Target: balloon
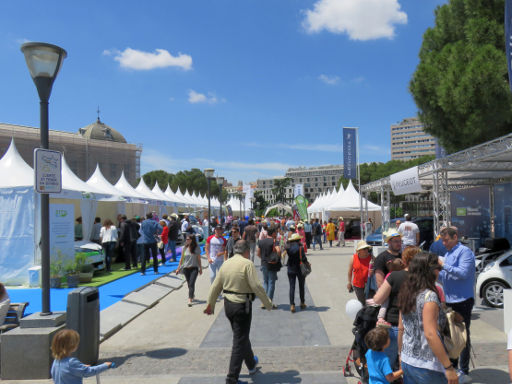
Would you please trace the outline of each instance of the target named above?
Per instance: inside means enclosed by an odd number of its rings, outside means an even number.
[[[346,304],[346,313],[349,318],[353,320],[355,320],[356,316],[359,311],[359,310],[363,308],[363,306],[359,300],[355,299],[350,299]]]

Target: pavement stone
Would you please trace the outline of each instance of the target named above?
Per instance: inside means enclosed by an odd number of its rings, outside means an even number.
[[[147,286],[141,290],[133,292],[125,296],[121,301],[142,305],[148,307],[152,307],[173,290],[174,289],[163,285],[152,284]]]
[[[161,285],[176,289],[178,289],[182,287],[185,282],[185,280],[180,277],[171,275],[167,275],[163,277],[158,279],[157,279],[154,283],[158,285]]]

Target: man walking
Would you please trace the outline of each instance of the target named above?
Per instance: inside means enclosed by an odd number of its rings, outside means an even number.
[[[223,230],[221,226],[217,225],[215,228],[215,235],[209,236],[206,242],[205,251],[208,261],[210,265],[210,275],[211,283],[213,283],[216,277],[218,271],[227,257],[226,256],[225,248],[227,243],[226,239],[222,236]]]
[[[121,225],[119,238],[120,246],[122,247],[125,261],[125,270],[130,270],[132,265],[135,268],[137,268],[137,248],[136,243],[139,236],[138,231],[139,228],[137,224],[131,220],[127,219],[126,215],[123,215]]]
[[[311,248],[312,236],[312,224],[306,220],[305,219],[304,224],[305,240],[307,249],[309,249]]]
[[[243,239],[247,241],[249,246],[250,252],[250,259],[253,263],[254,261],[256,250],[256,241],[258,233],[258,229],[257,228],[254,224],[254,220],[253,219],[249,219],[248,224],[245,228],[244,232],[243,233]]]
[[[226,316],[230,322],[233,334],[233,342],[228,374],[226,378],[226,384],[246,383],[238,381],[243,361],[245,363],[251,375],[258,371],[258,358],[254,355],[249,337],[252,317],[252,302],[255,294],[269,311],[273,307],[258,279],[256,269],[253,263],[249,259],[249,247],[247,241],[241,240],[234,245],[235,255],[224,263],[210,289],[207,307],[204,312],[209,315],[214,313],[217,298],[222,291],[224,295],[224,307]]]
[[[320,223],[318,218],[316,218],[314,222],[312,224],[313,244],[313,250],[315,250],[315,245],[319,243],[320,249],[321,250],[323,250],[322,241],[322,227]]]
[[[471,378],[467,376],[469,372],[470,348],[471,344],[470,339],[470,332],[471,314],[474,303],[475,263],[475,257],[471,249],[461,244],[458,239],[458,230],[454,227],[447,227],[441,231],[441,237],[444,245],[447,250],[444,260],[440,258],[438,263],[443,267],[439,274],[439,279],[443,286],[446,300],[446,304],[463,317],[467,332],[467,340],[466,347],[462,352],[459,359],[452,361],[454,368],[458,367],[459,383],[467,383],[471,382]]]
[[[385,241],[388,245],[388,249],[380,253],[375,260],[374,264],[375,276],[378,288],[383,284],[385,278],[390,271],[388,267],[390,262],[397,258],[401,258],[402,241],[400,233],[393,230],[389,230],[385,235]]]
[[[141,225],[141,232],[143,237],[144,255],[141,264],[141,275],[145,275],[146,265],[146,261],[149,261],[150,257],[150,251],[153,258],[153,265],[154,273],[158,275],[157,244],[157,236],[161,234],[163,229],[161,225],[157,221],[153,220],[153,213],[146,213],[146,220],[143,221]]]

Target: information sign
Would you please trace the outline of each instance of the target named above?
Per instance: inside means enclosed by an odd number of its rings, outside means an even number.
[[[50,193],[60,193],[62,190],[62,177],[61,173],[62,163],[62,156],[60,152],[41,148],[37,148],[34,150],[35,180],[35,188],[36,192],[49,194]]]

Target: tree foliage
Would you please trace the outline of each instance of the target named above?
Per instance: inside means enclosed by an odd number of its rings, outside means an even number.
[[[191,193],[198,192],[202,195],[207,195],[208,185],[207,180],[203,172],[196,168],[190,170],[180,171],[174,175],[162,170],[157,170],[146,173],[142,176],[148,187],[152,189],[157,181],[160,188],[164,191],[169,184],[174,193],[179,189],[184,194],[187,190]],[[219,188],[215,180],[211,180],[210,185],[211,189],[210,191],[212,196],[219,198]],[[224,203],[227,201],[227,191],[223,189],[220,200]]]
[[[276,202],[279,203],[287,203],[289,199],[286,196],[286,188],[289,187],[292,180],[291,178],[285,177],[286,178],[282,178],[274,179],[274,187],[272,191],[276,198]]]
[[[484,142],[511,132],[512,114],[512,98],[508,83],[507,64],[505,49],[504,24],[504,0],[450,0],[448,4],[438,7],[435,12],[436,17],[435,26],[425,32],[419,56],[420,62],[410,82],[410,90],[419,109],[419,117],[423,123],[425,131],[438,138],[442,146],[450,153]]]
[[[268,206],[268,202],[265,199],[262,191],[255,191],[254,194],[255,201],[254,204],[255,215],[258,216],[262,216]]]

